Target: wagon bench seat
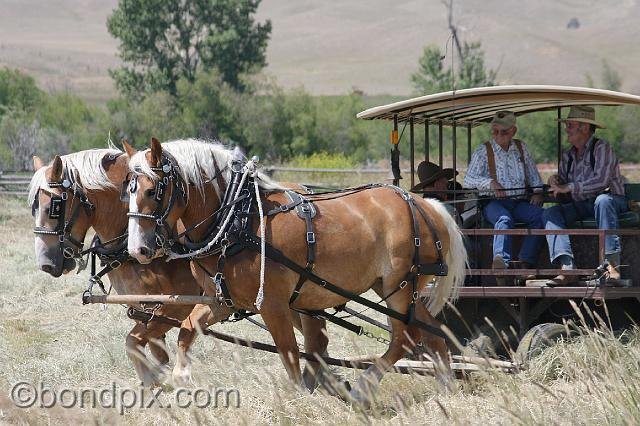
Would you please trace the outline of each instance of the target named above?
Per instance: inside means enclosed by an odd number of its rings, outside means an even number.
[[[633,209],[623,213],[618,216],[618,227],[623,229],[636,228],[640,228],[640,183],[627,183],[625,186],[625,193],[631,202]],[[594,217],[591,217],[569,224],[571,228],[580,229],[597,229],[597,225]],[[483,219],[481,228],[491,229],[492,227],[490,223]],[[527,228],[526,224],[521,222],[517,222],[513,224],[515,228]],[[463,228],[473,228],[473,223],[470,219],[468,225],[463,224]]]
[[[640,211],[635,208],[623,213],[618,216],[618,224],[619,228],[633,228],[640,227]],[[625,193],[634,206],[638,201],[640,201],[640,183],[629,183],[625,185]],[[571,226],[574,228],[583,229],[596,229],[597,225],[594,216],[583,220],[574,222]]]
[[[628,211],[623,213],[618,216],[618,224],[619,228],[631,228],[640,227],[640,213],[633,211]],[[574,222],[570,227],[581,229],[597,229],[596,219],[592,217],[584,220]]]

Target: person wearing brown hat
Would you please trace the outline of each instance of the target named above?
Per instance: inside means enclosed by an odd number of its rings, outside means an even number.
[[[529,229],[542,229],[542,182],[534,160],[523,142],[514,138],[517,131],[515,114],[510,111],[497,111],[490,122],[492,139],[479,146],[473,153],[464,181],[464,187],[482,189],[481,193],[493,194],[494,198],[489,199],[482,209],[484,218],[493,225],[495,229],[512,229],[515,221],[525,222]],[[508,235],[495,235],[493,241],[493,269],[507,269],[512,259],[512,237]],[[524,237],[519,255],[519,259],[525,268],[530,268],[536,264],[543,237],[535,235],[528,235]],[[496,280],[499,285],[504,285],[505,280],[499,276]],[[528,193],[530,188],[536,188],[536,192],[530,197]]]
[[[417,171],[419,182],[410,190],[413,192],[422,192],[425,197],[435,198],[443,202],[450,200],[449,193],[450,190],[455,189],[456,183],[451,180],[459,173],[451,168],[442,168],[438,165],[434,163],[426,161],[422,161],[418,166]],[[445,206],[452,216],[456,217],[456,211],[450,203],[446,203]],[[460,207],[463,207],[462,203],[458,203]]]
[[[545,210],[543,217],[546,229],[563,229],[575,221],[595,216],[599,229],[618,229],[618,214],[628,210],[628,204],[624,190],[624,182],[620,173],[619,162],[609,143],[596,137],[595,129],[606,127],[596,120],[594,108],[589,106],[572,106],[566,118],[561,120],[565,125],[566,134],[571,147],[563,153],[558,173],[549,178],[548,183],[555,197],[570,196],[569,200],[565,199],[558,205]],[[548,235],[547,239],[551,261],[560,265],[562,269],[574,269],[574,261],[569,235]],[[605,235],[605,255],[609,279],[620,279],[619,269],[621,248],[619,236],[615,235]],[[546,283],[551,286],[557,286],[574,284],[577,280],[575,275],[561,274]]]

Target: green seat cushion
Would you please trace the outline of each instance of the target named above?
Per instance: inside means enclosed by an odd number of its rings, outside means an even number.
[[[628,211],[623,213],[618,216],[619,228],[631,228],[640,226],[640,214],[635,211]],[[593,229],[597,229],[595,218],[592,217],[579,221],[574,222],[570,227],[576,228]]]

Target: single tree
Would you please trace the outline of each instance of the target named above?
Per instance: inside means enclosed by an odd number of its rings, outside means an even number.
[[[244,90],[241,74],[261,69],[266,65],[265,53],[272,25],[269,20],[262,24],[254,22],[254,15],[261,0],[120,0],[118,6],[107,20],[107,27],[110,33],[120,41],[119,54],[125,65],[118,69],[109,71],[120,91],[129,97],[140,97],[146,92],[166,90],[174,97],[177,93],[177,82],[181,77],[193,82],[199,69],[218,69],[224,81],[237,90]]]
[[[425,47],[423,54],[419,61],[419,70],[410,77],[416,91],[425,94],[460,89],[495,85],[496,71],[485,69],[484,56],[480,42],[470,43],[464,42],[462,48],[464,60],[459,68],[451,67],[445,68],[444,56],[438,48],[432,45]]]
[[[34,78],[17,70],[6,68],[0,69],[0,118],[8,111],[13,110],[31,112],[36,106],[40,104],[45,96],[43,92],[38,88]]]
[[[453,19],[453,0],[443,1],[448,13],[448,26],[451,33],[452,51],[454,46],[457,54],[457,63],[452,58],[450,67],[445,68],[446,53],[441,52],[438,47],[431,45],[425,47],[423,54],[419,61],[419,70],[410,77],[414,87],[419,93],[434,93],[456,89],[494,85],[497,71],[485,69],[484,54],[480,42],[461,42],[458,36],[458,29]]]

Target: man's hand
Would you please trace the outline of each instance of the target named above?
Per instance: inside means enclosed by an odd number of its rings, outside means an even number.
[[[559,185],[555,184],[551,184],[550,186],[550,190],[553,194],[555,198],[556,197],[560,194],[566,193],[570,193],[571,189],[569,185],[567,184]]]
[[[531,204],[539,207],[542,206],[544,197],[543,198],[543,194],[539,193],[536,193],[531,196],[530,203]]]
[[[560,184],[560,179],[558,175],[557,174],[553,174],[555,175],[550,176],[547,183],[548,183],[549,186],[557,185],[556,186]]]
[[[501,184],[496,181],[492,180],[490,184],[490,189],[492,189],[496,198],[505,198],[507,194],[504,188]]]

